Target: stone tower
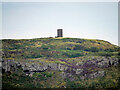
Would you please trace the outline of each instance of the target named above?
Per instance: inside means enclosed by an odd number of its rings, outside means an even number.
[[[57,37],[63,37],[63,29],[57,29]]]

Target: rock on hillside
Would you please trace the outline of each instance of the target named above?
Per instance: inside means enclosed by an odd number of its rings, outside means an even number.
[[[32,75],[32,74],[38,72],[38,73],[43,72],[47,71],[45,70],[51,70],[49,71],[55,70],[63,72],[61,73],[62,77],[66,78],[67,77],[71,78],[71,80],[73,80],[76,78],[73,76],[78,75],[79,75],[79,78],[82,79],[89,78],[93,78],[100,77],[105,75],[105,73],[103,69],[104,68],[110,67],[113,66],[117,66],[118,62],[118,59],[117,58],[113,58],[109,57],[110,58],[102,57],[97,57],[99,58],[92,57],[91,59],[83,62],[79,62],[72,64],[73,63],[69,64],[64,64],[56,63],[52,62],[54,63],[48,63],[43,61],[37,60],[35,64],[34,62],[33,64],[34,60],[27,60],[26,62],[22,62],[13,60],[4,60],[4,58],[2,62],[3,62],[2,66],[3,64],[2,70],[3,68],[3,72],[8,72],[12,71],[16,72],[19,68],[20,69],[27,75],[33,76]]]

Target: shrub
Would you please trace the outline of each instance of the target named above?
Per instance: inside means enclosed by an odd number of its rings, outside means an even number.
[[[92,48],[86,48],[85,51],[94,52],[98,52],[99,50],[99,49],[95,47],[90,47]]]
[[[80,45],[75,45],[74,50],[85,50],[85,47]]]

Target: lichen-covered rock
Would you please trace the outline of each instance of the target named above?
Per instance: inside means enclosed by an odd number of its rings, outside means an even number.
[[[104,71],[96,71],[98,72],[91,73],[88,77],[92,79],[98,77],[102,77],[106,74],[105,73]]]
[[[101,77],[105,75],[105,73],[103,69],[104,68],[114,65],[115,67],[118,63],[118,59],[117,58],[113,58],[109,57],[110,58],[102,57],[95,58],[94,57],[90,59],[83,62],[83,61],[75,63],[75,64],[68,65],[64,64],[56,63],[52,62],[54,63],[48,63],[38,60],[39,61],[35,60],[37,61],[32,60],[28,60],[23,62],[12,60],[3,60],[1,65],[1,63],[0,62],[0,67],[2,66],[3,71],[6,72],[11,71],[15,71],[15,72],[19,69],[23,70],[24,73],[26,73],[26,75],[33,76],[31,75],[35,72],[43,72],[47,70],[56,70],[62,72],[61,75],[64,78],[70,78],[70,80],[75,80],[75,75],[79,76],[80,79],[83,80],[87,78],[91,78],[92,80],[92,78]]]
[[[64,72],[62,72],[61,75],[62,78],[66,78],[66,73]]]
[[[56,63],[50,63],[49,62],[48,67],[53,70],[57,70],[58,66],[58,64]]]
[[[101,57],[103,58],[99,58],[95,61],[98,63],[96,63],[98,67],[106,67],[114,65],[115,67],[118,63],[118,58],[114,58],[108,57],[110,58]]]
[[[76,69],[76,74],[81,74],[79,73],[83,72],[83,69]]]
[[[75,81],[76,78],[70,73],[66,73],[66,77],[70,79],[68,80]]]
[[[80,76],[80,79],[83,80],[85,79],[85,76]]]
[[[79,66],[83,64],[85,62],[80,61],[82,62],[77,62],[76,65]]]
[[[59,64],[58,63],[58,68],[60,71],[64,71],[68,69],[67,68],[65,65]]]

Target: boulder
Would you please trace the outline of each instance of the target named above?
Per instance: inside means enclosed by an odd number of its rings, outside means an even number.
[[[83,72],[83,69],[76,69],[76,74],[81,74],[79,73]]]

